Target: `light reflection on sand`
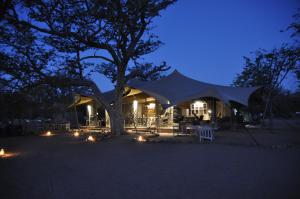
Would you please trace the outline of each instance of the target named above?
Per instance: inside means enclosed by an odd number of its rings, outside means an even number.
[[[11,158],[18,156],[20,153],[19,153],[5,152],[5,154],[0,156],[0,159],[4,159]]]

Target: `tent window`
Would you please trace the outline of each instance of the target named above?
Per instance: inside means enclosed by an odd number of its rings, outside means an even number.
[[[200,116],[201,115],[207,114],[207,103],[204,101],[197,100],[190,104],[190,108],[189,115],[192,116],[193,116],[193,113],[195,113],[195,114]]]

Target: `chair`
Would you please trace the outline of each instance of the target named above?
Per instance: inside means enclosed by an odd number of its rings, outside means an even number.
[[[202,140],[203,139],[207,139],[211,141],[213,141],[214,138],[213,133],[213,128],[209,127],[201,127],[199,126],[196,131],[197,134],[199,138],[200,143]]]

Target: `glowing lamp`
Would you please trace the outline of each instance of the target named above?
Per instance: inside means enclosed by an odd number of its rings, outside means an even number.
[[[0,152],[0,156],[5,156],[5,152],[4,149],[1,149]]]
[[[133,111],[136,112],[137,112],[138,106],[138,102],[139,101],[135,100],[133,102]]]
[[[75,132],[74,135],[75,137],[79,137],[80,133],[79,135],[79,132]]]
[[[141,136],[139,136],[137,140],[140,142],[145,142],[146,140]]]
[[[0,158],[10,158],[18,155],[18,153],[10,153],[4,152],[6,151],[2,148],[0,151]]]
[[[94,142],[95,140],[96,139],[92,136],[88,136],[87,140],[91,142]]]
[[[52,131],[47,131],[46,136],[51,136],[54,135],[50,132]]]

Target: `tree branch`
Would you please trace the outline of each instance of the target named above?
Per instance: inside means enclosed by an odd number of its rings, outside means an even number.
[[[91,56],[86,56],[81,58],[80,61],[84,60],[89,59],[97,58],[102,59],[111,63],[115,64],[116,63],[112,60],[108,58],[103,56],[93,55]]]

